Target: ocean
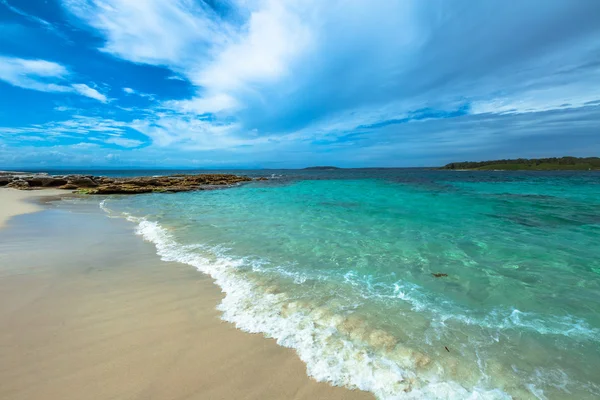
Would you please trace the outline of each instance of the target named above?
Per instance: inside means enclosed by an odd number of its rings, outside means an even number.
[[[331,384],[370,391],[379,399],[600,399],[600,172],[520,172],[448,171],[409,169],[345,169],[328,171],[302,170],[236,171],[251,176],[268,176],[269,181],[256,181],[229,189],[169,194],[103,197],[100,205],[109,216],[129,219],[143,238],[153,243],[161,259],[181,262],[213,277],[226,295],[219,307],[223,318],[245,331],[263,334],[294,350],[306,364],[308,375]]]

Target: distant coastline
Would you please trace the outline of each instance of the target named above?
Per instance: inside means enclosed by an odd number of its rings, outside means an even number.
[[[567,170],[571,171],[578,170],[584,171],[593,170],[600,170],[600,158],[596,157],[590,157],[582,158],[565,156],[567,157],[555,158],[523,159],[510,159],[494,160],[475,162],[456,162],[448,164],[440,168],[446,170],[482,170],[486,171],[493,170],[518,170],[541,171],[546,171]]]

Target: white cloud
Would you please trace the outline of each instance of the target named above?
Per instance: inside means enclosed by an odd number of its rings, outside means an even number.
[[[473,114],[494,113],[501,114],[522,113],[539,112],[562,109],[582,107],[589,103],[600,100],[600,88],[592,86],[591,87],[585,83],[576,82],[569,84],[530,90],[511,95],[499,96],[490,100],[481,100],[473,102],[471,111]]]
[[[74,84],[70,85],[75,89],[76,92],[82,95],[90,98],[95,99],[103,103],[107,103],[107,97],[104,95],[100,93],[95,89],[92,88],[85,84]]]
[[[123,0],[62,0],[66,9],[104,34],[106,42],[102,50],[129,61],[154,65],[166,65],[177,73],[166,79],[182,79],[181,74],[195,85],[202,88],[202,94],[196,96],[188,102],[175,102],[168,105],[182,108],[183,112],[219,112],[228,109],[232,112],[240,107],[239,97],[248,94],[260,95],[257,85],[274,82],[290,73],[289,64],[309,48],[312,40],[310,29],[303,22],[303,17],[311,10],[310,4],[301,9],[291,3],[276,0],[240,2],[236,5],[249,15],[247,23],[236,27],[220,17],[208,7],[184,0],[171,1],[153,0],[134,2]]]
[[[127,123],[120,121],[98,117],[75,116],[71,119],[62,121],[53,121],[42,124],[35,124],[25,127],[0,127],[0,135],[11,135],[34,134],[43,135],[47,137],[68,138],[78,137],[82,135],[97,134],[114,134],[121,135],[126,134]]]
[[[151,100],[155,100],[155,95],[146,93],[140,92],[132,88],[126,87],[125,87],[121,90],[127,94],[130,95],[136,95],[142,97],[147,98]]]
[[[290,72],[289,68],[294,59],[299,56],[309,48],[312,40],[310,28],[304,24],[302,16],[294,13],[285,2],[277,0],[264,2],[264,8],[252,12],[245,30],[232,42],[218,50],[217,54],[207,66],[202,66],[197,70],[188,72],[191,81],[201,86],[211,92],[211,97],[218,98],[233,91],[253,91],[253,85],[265,82],[273,82]]]
[[[67,139],[71,141],[79,141],[79,148],[88,147],[92,147],[92,142],[97,143],[96,148],[102,143],[109,144],[114,144],[126,148],[136,148],[141,146],[145,143],[144,141],[127,137],[129,129],[134,129],[130,123],[116,120],[99,117],[94,117],[74,116],[71,120],[56,121],[40,124],[35,124],[25,127],[0,127],[0,137],[8,138],[14,141],[23,142],[40,141],[61,143],[62,140]]]
[[[163,107],[175,110],[184,113],[200,114],[213,113],[218,113],[224,111],[230,111],[240,106],[236,99],[224,93],[223,93],[208,97],[197,97],[187,100],[179,100],[167,101],[163,103]]]
[[[85,142],[81,142],[74,145],[70,145],[69,148],[78,149],[76,150],[83,149],[96,149],[100,148],[100,146],[94,143]]]
[[[74,111],[74,108],[65,106],[58,106],[54,108],[55,111],[64,112],[70,111]]]
[[[172,75],[168,77],[165,79],[170,80],[174,80],[185,81],[185,79],[180,76],[176,75]]]
[[[0,56],[0,80],[3,80],[12,85],[27,89],[49,92],[67,92],[71,90],[68,86],[57,85],[51,81],[64,80],[69,73],[65,67],[57,63],[43,60],[33,60]]]
[[[129,148],[133,148],[141,146],[144,142],[137,140],[125,138],[117,137],[114,137],[104,140],[104,143],[115,144],[119,146]]]
[[[187,80],[202,90],[190,99],[165,101],[145,119],[138,119],[131,127],[153,138],[153,145],[164,147],[170,146],[200,149],[213,149],[252,144],[268,140],[251,135],[238,135],[242,129],[239,123],[197,119],[194,115],[216,114],[226,119],[245,107],[244,96],[259,98],[262,85],[273,84],[282,79],[290,78],[291,66],[301,55],[310,50],[314,39],[309,28],[303,21],[318,4],[312,2],[301,7],[292,3],[273,0],[234,3],[249,19],[241,26],[234,26],[209,9],[184,0],[169,2],[154,0],[143,2],[131,2],[123,0],[64,0],[63,4],[72,13],[102,33],[106,41],[102,50],[132,62],[167,66],[175,73],[166,79]],[[122,90],[129,95],[150,96],[128,87]]]
[[[83,84],[69,84],[66,81],[71,75],[67,68],[60,64],[49,61],[37,59],[25,59],[13,57],[0,56],[0,79],[10,84],[21,88],[45,92],[64,93],[75,93],[104,102],[108,101],[105,96],[87,85]]]
[[[138,131],[151,138],[154,145],[161,147],[183,147],[187,150],[196,149],[211,149],[226,148],[238,145],[245,144],[245,142],[235,138],[234,134],[240,127],[236,124],[216,125],[209,121],[202,120],[192,116],[187,117],[179,115],[167,114],[159,114],[153,117],[133,121],[129,126]]]
[[[225,27],[213,21],[211,9],[204,5],[186,0],[176,0],[172,1],[156,0],[135,1],[123,0],[63,0],[64,6],[72,13],[105,35],[106,42],[102,50],[133,62],[161,65],[177,66],[209,44],[223,38]]]

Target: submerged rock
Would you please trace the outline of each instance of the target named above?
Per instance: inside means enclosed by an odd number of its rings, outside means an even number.
[[[155,192],[179,192],[212,189],[229,186],[253,180],[249,177],[230,174],[219,174],[179,175],[152,177],[124,177],[120,178],[104,177],[99,177],[88,175],[75,175],[53,176],[44,173],[24,175],[23,173],[11,173],[7,172],[0,175],[0,186],[5,186],[23,190],[28,189],[38,189],[52,187],[68,190],[77,190],[82,193],[93,194],[135,194]]]

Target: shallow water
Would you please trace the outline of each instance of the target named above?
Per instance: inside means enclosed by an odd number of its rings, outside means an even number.
[[[138,233],[154,243],[163,259],[185,262],[214,277],[228,295],[220,306],[224,319],[235,323],[239,328],[276,338],[281,345],[294,348],[307,365],[307,372],[316,379],[373,392],[378,398],[561,398],[591,399],[600,397],[600,229],[600,174],[591,172],[461,172],[414,170],[344,170],[340,171],[262,171],[274,179],[225,190],[107,198],[101,206],[113,216],[124,216],[138,224]]]

